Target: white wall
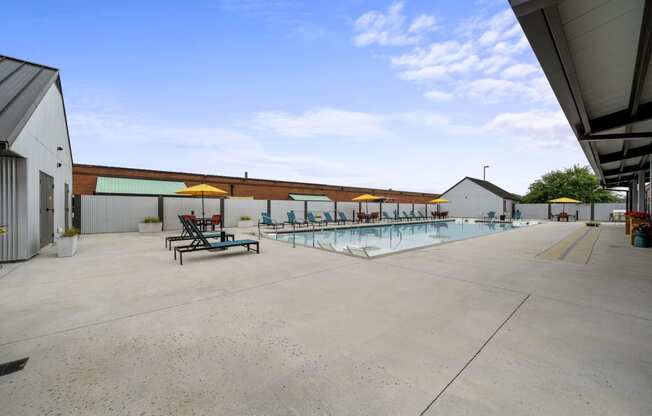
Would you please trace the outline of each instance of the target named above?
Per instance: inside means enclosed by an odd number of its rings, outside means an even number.
[[[267,211],[267,200],[237,199],[225,199],[224,227],[235,227],[240,219],[241,216],[248,216],[256,225],[261,217],[261,213]]]
[[[537,204],[517,204],[517,209],[519,209],[524,219],[548,219],[548,203],[539,203]],[[610,215],[614,209],[625,209],[625,203],[596,203],[594,206],[594,219],[597,221],[608,221]],[[590,220],[590,204],[566,204],[565,209],[567,213],[575,215],[576,211],[579,211],[579,220]],[[551,213],[555,215],[559,214],[564,208],[562,204],[551,204]]]
[[[25,178],[19,178],[20,186],[24,191],[19,209],[20,215],[24,215],[26,219],[24,229],[19,231],[26,242],[24,248],[20,254],[20,258],[28,258],[40,252],[39,181],[39,170],[54,178],[54,232],[56,237],[59,229],[65,227],[65,217],[64,184],[68,183],[70,191],[70,199],[67,206],[72,207],[72,161],[66,126],[62,95],[54,83],[45,95],[24,127],[10,148],[14,152],[26,159]],[[62,147],[64,151],[57,151],[57,147]],[[61,163],[62,167],[57,167],[57,163]],[[69,225],[73,225],[70,216]]]
[[[138,225],[145,217],[158,216],[158,197],[136,196],[101,195],[81,195],[81,232],[85,234],[121,232],[131,232],[138,231]]]
[[[497,216],[503,213],[503,199],[468,179],[464,180],[441,196],[451,202],[441,205],[440,210],[449,212],[449,216],[458,217],[472,217],[479,218],[484,216],[490,211],[495,211]],[[510,206],[507,206],[507,212],[509,215]]]
[[[164,197],[163,200],[163,221],[165,230],[180,230],[182,227],[178,217],[179,215],[190,214],[193,210],[198,218],[202,215],[202,205],[201,198],[195,197],[191,198],[185,197]],[[214,198],[204,198],[204,211],[206,216],[210,217],[214,214],[220,214],[220,199]]]

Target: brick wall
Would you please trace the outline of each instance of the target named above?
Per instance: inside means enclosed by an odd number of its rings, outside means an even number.
[[[141,179],[164,180],[185,182],[189,186],[206,183],[223,189],[233,196],[252,196],[256,199],[288,200],[289,193],[325,195],[335,201],[351,201],[351,199],[364,193],[371,193],[396,198],[399,202],[412,203],[422,203],[438,197],[438,194],[382,190],[376,189],[303,183],[256,179],[249,179],[212,175],[206,175],[124,168],[75,164],[73,168],[73,191],[74,195],[85,194],[94,194],[97,177],[102,176]]]

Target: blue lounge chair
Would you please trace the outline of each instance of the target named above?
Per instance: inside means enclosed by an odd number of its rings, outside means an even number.
[[[261,212],[261,217],[258,224],[259,226],[262,225],[269,227],[271,227],[275,230],[278,228],[284,228],[285,224],[276,222],[265,212],[263,212],[262,214]]]
[[[522,218],[522,212],[521,214],[520,210],[516,210],[514,217],[515,220],[521,220]]]
[[[353,222],[353,221],[348,219],[344,212],[338,211],[338,213],[337,213],[340,220],[345,224],[347,223],[345,222]]]
[[[322,225],[322,221],[320,220],[316,220],[316,219],[313,213],[309,212],[308,212],[306,216],[306,221],[307,219],[308,224],[316,224],[321,226]]]
[[[489,211],[487,214],[486,218],[490,220],[494,220],[495,218],[496,212],[494,211]]]
[[[330,213],[325,211],[324,213],[323,211],[323,215],[325,219],[324,221],[328,224],[329,223],[339,223],[343,221],[343,220],[334,220]]]
[[[171,243],[179,241],[193,241],[197,238],[194,237],[188,224],[188,222],[193,222],[186,219],[181,215],[178,216],[183,228],[181,235],[177,236],[170,236],[165,238],[165,247],[172,251],[173,244]],[[204,235],[207,239],[234,240],[234,235],[229,233],[223,232],[212,232],[208,233],[204,233]]]
[[[183,263],[183,254],[185,253],[208,250],[218,250],[222,251],[232,247],[243,247],[247,249],[247,251],[255,251],[256,253],[260,253],[259,242],[255,240],[247,239],[227,241],[222,241],[213,243],[209,242],[207,237],[202,232],[193,222],[187,221],[191,235],[195,238],[191,244],[186,246],[179,246],[174,248],[174,259],[176,260],[178,253],[181,266]],[[250,247],[255,246],[255,250]]]
[[[402,211],[402,218],[408,221],[412,220],[412,218],[406,211]]]
[[[391,217],[386,213],[388,212],[384,211],[382,212],[383,218],[384,219],[389,221],[393,221],[396,219]]]
[[[289,211],[288,213],[287,211],[288,223],[287,221],[288,224],[302,226],[300,225],[308,224],[304,221],[300,221],[297,219],[295,214],[294,211]]]
[[[417,212],[420,219],[427,219],[427,216],[423,215],[423,214],[420,210],[418,211]]]

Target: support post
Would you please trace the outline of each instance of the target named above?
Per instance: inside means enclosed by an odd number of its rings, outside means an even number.
[[[337,201],[334,201],[334,218],[336,222],[339,221],[338,216],[338,205]]]
[[[591,202],[590,209],[590,220],[593,221],[595,220],[595,203],[593,202]]]
[[[163,228],[165,227],[164,220],[164,203],[163,196],[159,196],[158,199],[158,214],[159,222],[160,220],[163,224]]]
[[[637,202],[637,211],[645,211],[645,175],[646,171],[640,170],[638,173],[638,189],[637,193],[638,197]]]
[[[552,217],[551,205],[552,204],[548,203],[548,219],[549,221]]]
[[[267,200],[267,214],[271,219],[271,200]]]
[[[224,198],[220,198],[220,213],[221,217],[220,226],[220,230],[223,230],[225,221],[226,220],[225,211],[225,202]]]
[[[304,221],[307,221],[308,206],[308,202],[306,199],[304,202]]]

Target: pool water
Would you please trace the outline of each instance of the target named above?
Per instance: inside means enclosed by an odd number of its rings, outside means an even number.
[[[292,244],[317,247],[360,256],[371,257],[386,254],[458,240],[506,231],[515,228],[509,223],[468,223],[446,222],[429,222],[427,223],[393,224],[374,226],[354,227],[304,231],[269,234],[270,238],[288,242]]]

